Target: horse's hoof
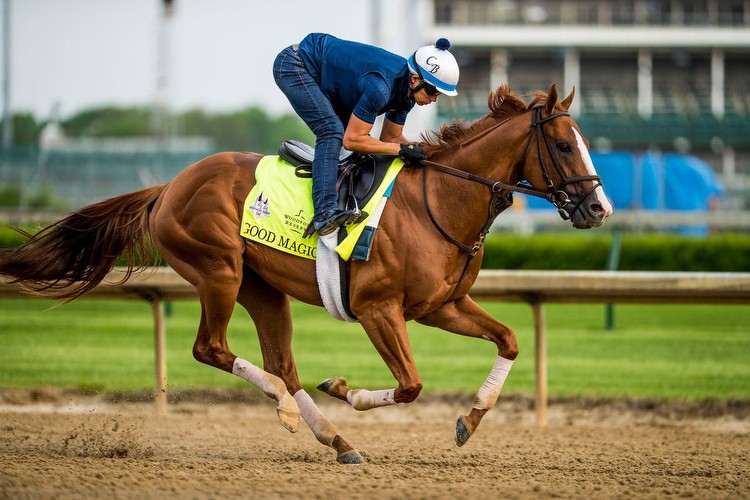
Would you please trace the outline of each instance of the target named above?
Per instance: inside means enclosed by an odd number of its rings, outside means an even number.
[[[277,408],[277,416],[282,426],[292,433],[296,433],[299,429],[300,412],[296,402],[292,396],[287,393],[281,399]]]
[[[339,387],[346,386],[346,379],[342,377],[333,377],[325,380],[316,386],[317,389],[329,395],[333,396],[337,396]]]
[[[366,461],[357,450],[351,450],[338,455],[337,460],[340,463],[346,465],[360,465],[366,463]]]
[[[321,391],[327,393],[329,389],[333,383],[333,379],[329,378],[328,378],[317,385],[316,388]]]
[[[464,416],[459,416],[456,423],[455,432],[455,440],[458,447],[463,446],[469,439],[473,433],[468,427]]]

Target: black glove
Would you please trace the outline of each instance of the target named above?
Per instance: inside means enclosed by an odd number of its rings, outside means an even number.
[[[399,157],[404,160],[407,164],[412,163],[417,164],[423,160],[426,160],[427,158],[424,152],[423,148],[418,145],[412,144],[401,144],[399,153]]]

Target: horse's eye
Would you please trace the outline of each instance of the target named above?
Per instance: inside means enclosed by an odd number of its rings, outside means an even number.
[[[561,152],[566,153],[570,153],[572,150],[571,146],[567,143],[562,142],[557,144],[557,147]]]

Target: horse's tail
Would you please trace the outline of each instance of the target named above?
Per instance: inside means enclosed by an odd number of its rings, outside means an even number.
[[[0,255],[0,274],[12,277],[11,282],[18,283],[28,290],[43,296],[71,300],[79,297],[98,285],[121,257],[125,259],[127,268],[121,282],[125,281],[134,273],[158,261],[158,253],[149,235],[149,214],[156,201],[165,189],[166,184],[118,196],[81,208],[63,219],[46,227],[32,235],[22,231],[29,239],[20,246],[2,251]]]

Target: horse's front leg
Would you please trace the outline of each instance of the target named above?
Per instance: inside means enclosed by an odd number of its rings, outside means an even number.
[[[359,411],[399,403],[406,403],[414,401],[422,390],[422,382],[416,368],[410,347],[402,308],[396,304],[379,304],[362,313],[358,312],[357,316],[373,344],[400,385],[394,389],[371,390],[361,389],[350,389],[343,378],[328,379],[317,387],[330,395],[346,401]]]
[[[482,338],[495,343],[498,349],[498,356],[487,378],[478,391],[470,413],[459,417],[456,424],[455,439],[458,446],[465,444],[476,429],[484,415],[495,405],[513,362],[519,353],[515,334],[512,329],[494,319],[468,296],[464,296],[456,300],[443,304],[441,307],[429,314],[416,320],[420,323],[462,335]]]

